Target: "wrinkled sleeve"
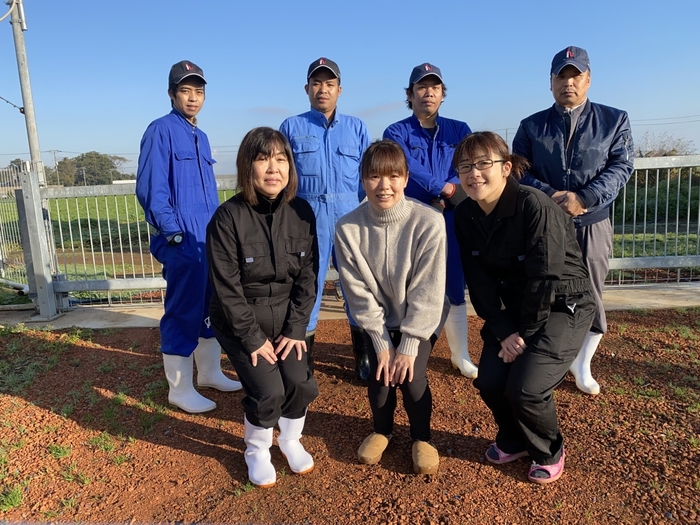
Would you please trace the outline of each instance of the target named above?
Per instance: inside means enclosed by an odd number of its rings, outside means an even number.
[[[371,289],[377,289],[378,285],[365,259],[357,248],[352,247],[348,237],[348,231],[357,225],[339,223],[336,228],[335,241],[335,249],[338,265],[338,271],[350,312],[359,327],[366,331],[372,340],[373,345],[377,353],[394,347],[386,325],[386,315],[383,307],[377,299],[377,294],[373,293]]]
[[[152,124],[146,131],[141,141],[136,184],[136,194],[139,201],[144,210],[147,222],[166,236],[182,231],[181,227],[178,223],[171,199],[171,192],[169,176],[170,168],[170,149],[168,131],[161,125]]]
[[[419,343],[428,339],[434,334],[440,323],[445,305],[445,291],[446,283],[444,270],[446,266],[446,237],[445,224],[442,216],[435,212],[430,210],[437,220],[433,221],[432,227],[421,232],[421,241],[418,245],[411,264],[411,278],[406,291],[406,297],[407,303],[405,317],[401,322],[400,329],[403,336],[396,352],[417,357]]]
[[[435,198],[439,197],[446,183],[444,177],[436,177],[429,168],[422,165],[412,157],[409,147],[408,134],[406,129],[397,125],[391,125],[384,131],[383,138],[391,140],[398,143],[403,149],[407,159],[409,175],[410,179],[418,185],[429,194]]]
[[[226,322],[236,337],[240,338],[243,346],[247,352],[251,353],[260,348],[268,338],[258,324],[254,312],[247,302],[241,281],[239,254],[239,241],[234,228],[232,217],[228,214],[223,212],[221,206],[210,222],[207,228],[207,253],[211,286],[223,312]]]
[[[454,218],[456,235],[460,252],[464,276],[468,288],[470,300],[478,316],[482,318],[499,341],[518,331],[517,327],[509,313],[502,309],[501,298],[499,294],[500,284],[490,275],[486,272],[479,260],[479,251],[469,231],[469,226],[464,203],[458,207]]]
[[[290,304],[287,317],[281,334],[291,339],[304,340],[306,331],[317,295],[317,280],[319,268],[318,255],[318,246],[315,217],[308,203],[303,208],[304,212],[297,218],[306,229],[306,235],[309,241],[310,251],[303,257],[300,271],[293,283],[290,295]]]
[[[525,121],[520,124],[513,141],[512,147],[513,153],[525,158],[532,166],[522,175],[520,182],[522,184],[536,188],[550,196],[554,194],[556,190],[546,183],[536,177],[533,166],[532,141],[526,129]]]
[[[591,179],[585,187],[577,191],[589,212],[596,209],[610,205],[617,197],[618,193],[627,183],[634,169],[633,161],[634,155],[634,149],[629,119],[626,112],[621,112],[621,116],[614,134],[609,151],[605,167],[598,175]]]

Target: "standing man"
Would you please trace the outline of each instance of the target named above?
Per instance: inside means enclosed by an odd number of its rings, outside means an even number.
[[[592,377],[590,367],[591,360],[607,327],[606,318],[602,300],[603,284],[609,268],[609,260],[612,250],[612,229],[609,217],[609,208],[631,176],[633,169],[633,144],[628,114],[618,109],[590,102],[587,95],[591,80],[590,64],[587,52],[582,48],[570,46],[557,53],[552,60],[550,75],[550,87],[556,103],[550,108],[534,114],[522,121],[513,142],[513,152],[526,158],[532,166],[521,182],[545,191],[573,220],[577,236],[592,283],[597,309],[591,329],[570,369],[580,390],[595,396],[601,391],[599,385]]]
[[[369,145],[370,137],[365,124],[358,118],[337,113],[337,101],[342,91],[340,69],[334,61],[322,57],[311,63],[307,73],[307,83],[304,87],[311,105],[311,111],[286,119],[279,129],[290,140],[300,184],[297,195],[310,203],[316,216],[319,253],[318,293],[307,329],[306,340],[310,372],[313,372],[312,350],[326,276],[332,257],[335,228],[338,219],[358,206],[360,191],[359,167],[362,154]],[[366,381],[369,370],[366,344],[361,332],[348,313],[356,365],[356,373],[361,380]]]
[[[413,68],[406,91],[408,109],[412,109],[412,116],[391,125],[384,132],[384,138],[400,143],[408,160],[409,177],[405,195],[433,206],[444,214],[447,233],[447,254],[446,293],[450,303],[449,313],[445,325],[445,331],[450,348],[452,365],[468,378],[476,378],[478,370],[471,360],[468,351],[465,282],[453,222],[454,208],[465,199],[466,195],[460,184],[458,175],[452,166],[454,150],[460,141],[471,132],[469,126],[463,122],[439,116],[438,112],[446,94],[446,90],[440,69],[430,63],[424,63]]]
[[[186,412],[199,413],[213,410],[217,404],[201,395],[193,388],[193,355],[198,369],[198,387],[208,387],[227,392],[241,390],[241,384],[226,377],[220,369],[221,349],[210,326],[208,310],[211,291],[208,280],[208,265],[206,255],[206,228],[219,203],[213,168],[214,164],[207,135],[197,127],[197,116],[205,100],[205,81],[202,69],[186,59],[173,65],[169,73],[168,92],[172,109],[170,113],[152,122],[145,132],[141,142],[136,185],[136,193],[147,221],[157,231],[151,236],[150,251],[162,265],[167,287],[164,304],[164,314],[160,322],[161,344],[165,373],[169,386],[168,402]]]

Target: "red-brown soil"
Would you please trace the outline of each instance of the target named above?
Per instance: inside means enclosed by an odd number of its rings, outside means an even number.
[[[292,475],[276,445],[272,457],[278,471],[278,484],[270,489],[255,489],[248,483],[243,458],[241,393],[204,392],[219,404],[215,412],[192,416],[167,406],[167,388],[162,375],[158,329],[40,331],[8,328],[1,329],[0,392],[0,509],[0,522],[347,524],[506,524],[577,524],[700,523],[700,309],[662,311],[615,312],[608,315],[611,328],[594,360],[594,373],[603,387],[601,396],[591,397],[578,392],[570,376],[555,393],[567,450],[565,475],[553,485],[539,486],[526,481],[527,460],[496,467],[484,461],[484,451],[495,435],[495,425],[472,383],[451,370],[446,342],[441,337],[430,360],[429,376],[434,401],[433,440],[441,455],[440,473],[430,476],[413,475],[406,416],[399,408],[395,435],[380,464],[370,467],[357,464],[356,449],[372,428],[365,388],[353,376],[349,334],[345,321],[322,321],[316,337],[316,371],[321,396],[310,406],[304,444],[315,457],[316,469],[306,476]],[[473,358],[479,358],[478,319],[470,317],[470,342]]]

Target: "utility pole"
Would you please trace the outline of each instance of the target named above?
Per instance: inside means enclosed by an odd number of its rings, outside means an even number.
[[[45,175],[40,150],[32,95],[29,74],[25,43],[23,33],[27,28],[23,5],[23,0],[7,0],[6,4],[12,6],[11,24],[13,32],[23,105],[23,112],[25,117],[32,167],[36,170],[40,187],[46,185]]]
[[[59,170],[56,155],[56,150],[51,150],[52,156],[53,154],[54,165],[57,181],[57,185],[60,185],[60,181]]]

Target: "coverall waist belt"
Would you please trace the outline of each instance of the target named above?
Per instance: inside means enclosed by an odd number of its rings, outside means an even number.
[[[358,195],[356,192],[348,193],[315,194],[308,194],[299,192],[298,196],[310,202],[314,201],[331,203],[336,202],[351,202],[358,203]]]

